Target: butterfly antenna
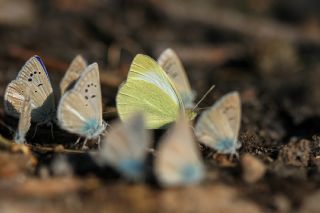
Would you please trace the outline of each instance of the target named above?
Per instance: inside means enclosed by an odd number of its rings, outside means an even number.
[[[197,109],[197,108],[202,101],[207,97],[210,92],[214,89],[215,85],[212,85],[208,90],[197,103],[193,108],[192,111],[196,111],[194,110]]]

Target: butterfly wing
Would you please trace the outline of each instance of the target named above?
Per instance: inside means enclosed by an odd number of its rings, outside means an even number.
[[[13,109],[8,105],[12,105],[17,112],[12,113],[16,116],[20,113],[21,109],[21,102],[23,94],[23,91],[26,85],[30,88],[30,97],[32,108],[34,109],[32,112],[32,120],[40,123],[45,122],[52,119],[55,115],[55,104],[53,92],[49,77],[45,67],[42,61],[39,56],[34,56],[28,60],[19,72],[17,77],[14,81],[10,83],[6,91],[5,97],[7,105],[5,109],[9,109],[9,114],[11,114],[10,108]]]
[[[186,108],[193,108],[195,95],[193,91],[191,89],[190,84],[188,79],[184,68],[179,58],[175,52],[171,49],[169,48],[164,51],[163,51],[158,59],[158,63],[165,71],[172,80],[177,89],[181,96],[183,101]]]
[[[155,173],[158,179],[160,184],[164,186],[177,185],[183,185],[198,182],[204,177],[204,167],[201,159],[199,150],[195,142],[189,125],[186,119],[181,119],[176,123],[174,127],[170,129],[161,141],[158,150],[155,161]]]
[[[241,106],[239,94],[235,91],[224,96],[215,104],[209,109],[202,113],[196,125],[195,131],[197,136],[200,141],[210,147],[215,149],[219,152],[224,153],[234,153],[238,146],[237,142],[240,125],[241,113]]]
[[[60,127],[68,131],[85,137],[89,139],[95,138],[101,134],[105,128],[105,126],[102,117],[102,101],[100,84],[99,73],[99,69],[97,63],[93,63],[87,67],[73,88],[65,93],[61,99],[58,108],[58,120]]]
[[[118,121],[111,125],[111,129],[102,140],[102,145],[101,156],[104,162],[112,166],[125,176],[130,179],[138,180],[142,178],[144,174],[144,164],[147,153],[146,151],[150,144],[150,136],[144,126],[144,122],[142,114],[136,114],[131,117],[124,123]]]
[[[78,79],[87,66],[87,62],[85,60],[81,55],[77,55],[73,60],[71,63],[64,76],[60,83],[60,90],[61,94],[64,94],[67,89]]]
[[[18,124],[18,128],[16,133],[15,136],[15,142],[19,144],[21,144],[25,142],[25,137],[27,133],[30,128],[31,124],[31,111],[32,109],[30,99],[29,90],[27,87],[26,92],[25,100],[22,103],[21,111],[19,120]]]
[[[4,105],[5,112],[15,117],[19,117],[20,114],[22,109],[23,104],[25,100],[26,95],[26,91],[28,87],[28,83],[20,80],[12,80],[14,81],[10,82],[6,89],[4,99],[5,100]]]
[[[170,79],[158,64],[151,58],[147,56],[139,54],[134,59],[131,65],[126,83],[122,85],[118,92],[116,99],[117,108],[119,115],[122,120],[126,120],[132,114],[143,111],[146,121],[146,127],[152,129],[159,128],[171,122],[175,121],[181,111],[184,111],[183,103],[180,96],[177,92]]]

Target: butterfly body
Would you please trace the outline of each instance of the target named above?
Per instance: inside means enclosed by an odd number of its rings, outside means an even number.
[[[138,54],[134,59],[131,65],[127,80],[119,89],[116,99],[117,109],[121,120],[125,120],[133,114],[137,112],[143,112],[146,120],[146,128],[153,129],[161,128],[175,121],[181,113],[185,114],[186,113],[183,101],[171,80],[159,65],[151,58],[145,55]]]
[[[241,145],[238,141],[238,136],[240,127],[241,115],[241,106],[239,94],[236,92],[231,92],[222,97],[221,99],[210,108],[202,113],[196,124],[195,131],[196,135],[201,142],[210,147],[216,150],[217,152],[222,153],[236,154],[238,149]]]

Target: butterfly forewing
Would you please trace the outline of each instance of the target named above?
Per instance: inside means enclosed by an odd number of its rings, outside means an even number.
[[[145,129],[144,122],[143,118],[141,114],[136,114],[131,117],[124,123],[119,121],[115,122],[111,125],[111,130],[106,135],[103,139],[102,149],[100,153],[103,160],[108,164],[112,166],[120,172],[125,176],[131,179],[140,179],[143,177],[144,165],[145,159],[147,154],[146,149],[151,145],[149,132]]]
[[[87,138],[95,138],[103,131],[105,127],[102,118],[102,101],[100,84],[99,73],[98,65],[95,63],[87,67],[75,85],[73,89],[66,92],[61,99],[58,109],[58,118],[60,126],[65,129],[69,131],[83,136]]]
[[[174,127],[169,130],[161,141],[156,155],[155,164],[155,172],[160,184],[165,186],[174,185],[180,185],[189,184],[193,183],[198,182],[203,178],[204,174],[204,167],[200,155],[199,149],[194,141],[192,133],[189,125],[187,121],[183,118],[176,123]]]
[[[192,108],[194,105],[193,100],[194,102],[195,95],[193,91],[191,89],[190,84],[188,79],[184,68],[179,58],[175,52],[171,49],[170,48],[163,51],[158,59],[158,63],[164,70],[172,80],[174,84],[181,96],[183,101],[186,108]]]
[[[25,137],[31,125],[31,111],[32,109],[30,99],[29,91],[28,87],[26,92],[25,99],[22,104],[21,111],[19,119],[17,133],[16,131],[15,138],[15,142],[19,144],[21,144],[25,142]]]
[[[184,111],[184,106],[180,96],[173,85],[169,78],[159,65],[150,57],[143,55],[137,55],[132,62],[126,83],[119,89],[116,100],[117,105],[117,109],[121,119],[124,120],[134,113],[144,111],[146,122],[146,127],[152,129],[161,127],[176,120],[181,110]]]
[[[71,63],[64,76],[60,83],[60,90],[61,94],[64,94],[65,91],[70,88],[70,87],[80,76],[87,66],[87,62],[85,60],[81,55],[77,55],[73,60]]]

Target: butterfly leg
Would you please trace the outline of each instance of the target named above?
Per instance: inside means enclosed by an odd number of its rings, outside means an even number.
[[[81,149],[84,150],[88,148],[86,145],[88,140],[86,137],[85,141],[84,141]]]
[[[32,139],[36,136],[37,130],[39,125],[42,125],[38,123],[37,123],[35,127],[35,129],[34,133],[32,137]]]
[[[100,144],[101,140],[101,136],[99,136],[98,139],[97,143],[99,151],[101,148]]]
[[[51,122],[47,124],[50,125],[51,135],[51,136],[54,141],[54,133],[53,129],[53,125]]]

